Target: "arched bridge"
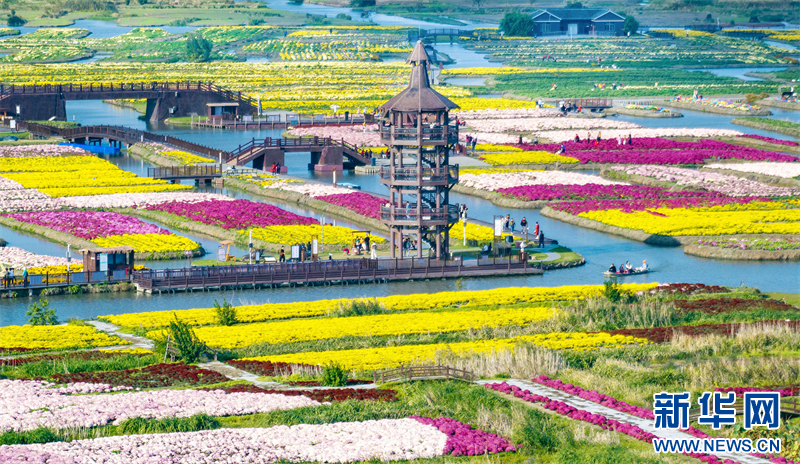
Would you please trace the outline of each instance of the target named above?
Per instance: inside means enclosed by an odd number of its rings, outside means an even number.
[[[274,163],[285,165],[285,152],[311,152],[309,170],[326,171],[350,169],[356,166],[370,164],[370,158],[360,153],[357,148],[343,140],[339,141],[328,138],[314,137],[253,139],[231,151],[222,150],[190,142],[176,137],[119,126],[83,126],[72,128],[60,128],[48,125],[19,121],[19,129],[43,136],[59,136],[77,143],[98,142],[104,139],[126,145],[144,142],[153,142],[172,146],[185,151],[237,166],[243,166],[252,161],[254,169],[261,169]]]
[[[208,104],[230,103],[238,105],[238,115],[249,115],[258,111],[258,103],[250,97],[203,82],[158,82],[140,83],[81,84],[33,85],[0,85],[0,111],[24,120],[47,120],[53,117],[59,120],[66,120],[66,100],[77,100],[147,99],[146,119],[152,122],[160,121],[170,117],[188,116],[193,113],[200,115],[207,114]]]

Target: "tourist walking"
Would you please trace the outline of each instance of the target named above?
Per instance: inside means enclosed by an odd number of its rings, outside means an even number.
[[[282,246],[280,250],[279,257],[279,262],[283,263],[284,262],[286,261],[285,256],[285,250],[283,246]]]
[[[28,272],[26,267],[25,269],[24,267],[22,276],[23,278],[23,283],[24,287],[27,287],[28,285]]]
[[[542,230],[540,230],[538,238],[538,243],[540,248],[544,248],[544,235]]]
[[[473,153],[475,153],[475,149],[477,144],[477,137],[473,137],[472,140],[472,149]]]
[[[377,244],[373,242],[371,245],[371,259],[377,259]]]
[[[540,232],[540,226],[538,222],[538,220],[535,224],[535,227],[534,234],[533,234],[535,238],[538,237],[538,236]]]
[[[528,223],[525,217],[523,217],[520,223],[522,233],[524,233],[527,237],[528,231]]]
[[[509,221],[509,227],[511,231],[512,235],[514,233],[515,229],[515,222],[513,218],[510,218]]]

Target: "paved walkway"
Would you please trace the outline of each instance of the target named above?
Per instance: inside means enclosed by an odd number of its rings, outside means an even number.
[[[107,333],[110,335],[117,336],[131,343],[130,345],[124,346],[116,346],[96,348],[95,350],[109,350],[131,348],[140,348],[150,350],[154,349],[154,342],[148,338],[119,332],[120,327],[113,324],[101,321],[87,321],[88,324],[92,325],[99,330]]]
[[[661,438],[680,439],[689,439],[696,438],[686,433],[672,430],[658,430],[654,428],[654,421],[650,419],[645,419],[615,410],[567,393],[529,381],[510,379],[505,381],[508,385],[516,386],[524,390],[528,390],[532,393],[548,397],[553,400],[560,401],[579,409],[606,416],[608,418],[638,426],[642,429]],[[718,453],[712,453],[722,460],[729,459],[746,464],[770,464],[769,460],[744,454]],[[489,381],[477,381],[478,384],[497,383],[501,381],[491,380]],[[533,407],[533,403],[527,403]]]
[[[258,375],[244,371],[233,366],[217,361],[199,364],[199,367],[217,372],[232,380],[239,380],[249,382],[261,388],[279,390],[317,390],[347,388],[352,389],[374,389],[378,387],[375,383],[338,387],[309,387],[295,386],[274,382],[258,380]]]

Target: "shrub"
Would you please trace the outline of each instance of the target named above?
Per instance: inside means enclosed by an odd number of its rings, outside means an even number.
[[[58,321],[56,315],[56,310],[49,307],[49,301],[45,298],[41,296],[40,300],[29,305],[26,314],[29,318],[28,323],[32,325],[57,325]]]
[[[512,36],[516,37],[523,36],[531,36],[534,26],[534,22],[530,15],[516,12],[507,12],[501,21],[500,28],[506,36]]]
[[[178,351],[181,359],[188,363],[193,363],[198,361],[204,349],[204,344],[199,340],[191,326],[185,322],[181,321],[175,315],[175,320],[170,322],[168,331],[173,345]]]
[[[190,62],[205,62],[209,60],[213,46],[213,44],[207,39],[195,33],[189,33],[186,37],[186,59]]]
[[[623,298],[623,293],[621,289],[619,284],[610,280],[604,281],[604,296],[610,301],[615,303],[620,302]]]
[[[325,386],[337,387],[346,385],[348,377],[347,373],[339,364],[331,363],[325,366],[324,366],[321,383]]]
[[[26,444],[49,443],[49,442],[62,441],[54,432],[46,428],[41,427],[33,430],[20,432],[11,431],[0,433],[0,446],[5,445]]]
[[[238,323],[237,316],[236,308],[224,299],[221,306],[215,298],[214,303],[217,319],[218,324],[226,326],[230,326]]]
[[[381,314],[386,312],[380,302],[376,299],[362,299],[340,304],[338,308],[328,313],[329,316],[338,317],[346,317]]]
[[[8,26],[17,27],[23,26],[27,21],[20,17],[14,14],[13,14],[8,18],[7,23]]]
[[[216,418],[203,414],[197,415],[185,418],[167,418],[156,420],[152,419],[136,418],[127,419],[117,426],[117,432],[122,435],[145,434],[187,432],[220,428],[221,424]]]

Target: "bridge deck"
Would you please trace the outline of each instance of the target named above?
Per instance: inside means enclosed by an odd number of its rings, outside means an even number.
[[[464,265],[462,261],[444,261],[424,259],[384,260],[361,260],[332,261],[209,267],[166,270],[136,271],[133,280],[139,290],[147,292],[204,289],[221,289],[233,287],[251,287],[289,285],[300,285],[364,283],[372,283],[403,280],[473,276],[539,275],[543,273],[540,267],[512,259],[507,259]]]

